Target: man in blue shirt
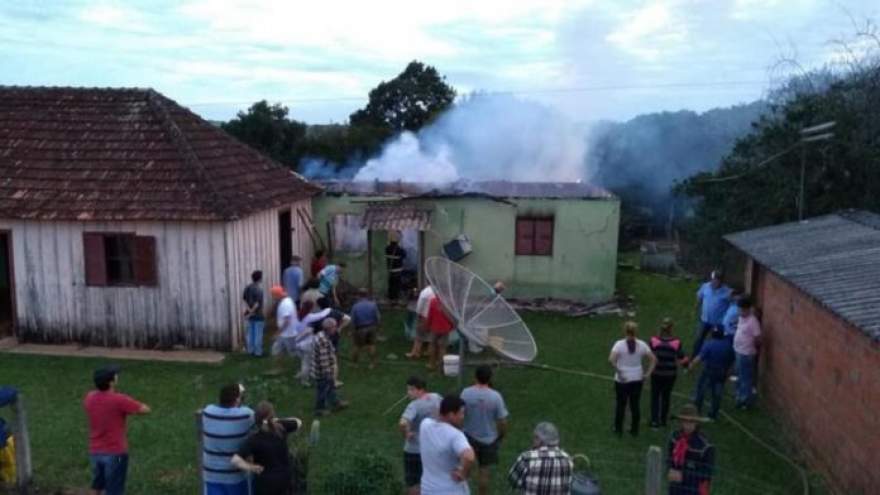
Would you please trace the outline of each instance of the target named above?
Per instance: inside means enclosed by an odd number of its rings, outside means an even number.
[[[700,323],[691,358],[695,358],[699,354],[705,338],[715,329],[722,325],[724,316],[730,304],[731,294],[731,289],[722,283],[722,275],[720,271],[716,270],[711,272],[709,281],[701,285],[696,295],[696,310],[700,317]]]
[[[736,332],[739,316],[738,302],[742,295],[742,289],[734,288],[731,293],[730,303],[722,319],[722,325],[725,339],[727,340],[732,347],[734,336]]]
[[[338,308],[340,304],[337,292],[337,287],[344,268],[346,267],[346,263],[341,263],[328,265],[321,270],[318,275],[319,285],[319,291],[323,297],[327,299],[333,306]]]
[[[285,269],[282,276],[282,284],[288,296],[293,300],[296,307],[298,309],[300,305],[300,291],[303,284],[303,271],[301,267],[301,257],[297,255],[291,256],[290,266]]]
[[[690,367],[695,367],[701,363],[705,366],[698,382],[694,397],[694,402],[698,410],[702,413],[702,405],[706,389],[711,392],[711,409],[707,417],[716,420],[719,411],[727,373],[734,360],[734,355],[732,347],[724,337],[723,329],[717,328],[711,333],[711,339],[705,343],[697,357],[691,363]]]
[[[380,322],[380,314],[377,304],[369,298],[369,294],[366,288],[361,288],[358,292],[358,300],[353,306],[351,310],[351,321],[354,328],[353,338],[354,346],[351,358],[353,363],[357,363],[361,349],[366,348],[368,354],[370,359],[369,369],[373,369],[376,364],[376,336]]]
[[[238,384],[223,386],[220,392],[219,405],[208,405],[202,410],[203,474],[205,495],[248,495],[249,489],[246,474],[231,464],[231,459],[248,436],[251,428],[254,424],[254,413],[252,409],[242,406],[244,388]]]

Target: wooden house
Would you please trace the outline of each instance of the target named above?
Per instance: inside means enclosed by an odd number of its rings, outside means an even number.
[[[263,270],[265,286],[277,282],[292,253],[311,258],[308,224],[311,217],[311,198],[320,189],[152,89],[101,89],[0,87],[0,337],[13,335],[23,342],[79,342],[90,345],[164,348],[175,346],[227,349],[239,347],[243,328],[241,294],[253,270]]]

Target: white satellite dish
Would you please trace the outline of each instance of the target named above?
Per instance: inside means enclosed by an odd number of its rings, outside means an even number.
[[[531,332],[518,314],[501,295],[495,293],[494,289],[480,277],[461,265],[442,257],[431,257],[425,261],[425,273],[435,293],[450,316],[454,318],[459,331],[467,338],[479,345],[489,347],[502,356],[518,362],[530,362],[537,356],[537,347]]]

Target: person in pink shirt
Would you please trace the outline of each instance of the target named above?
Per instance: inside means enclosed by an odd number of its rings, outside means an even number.
[[[93,377],[96,388],[85,396],[83,403],[88,419],[89,431],[89,451],[93,477],[91,488],[93,495],[124,495],[128,461],[128,445],[126,431],[126,418],[130,415],[140,415],[150,413],[150,407],[116,390],[120,368],[116,366],[108,366],[95,371]]]
[[[753,400],[753,394],[754,374],[756,362],[756,357],[761,340],[761,327],[755,313],[752,301],[749,297],[743,297],[738,301],[739,311],[739,318],[733,344],[736,357],[737,382],[736,393],[736,407],[741,410],[750,406]]]

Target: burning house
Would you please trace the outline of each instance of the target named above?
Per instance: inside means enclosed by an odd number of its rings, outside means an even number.
[[[471,268],[485,278],[505,282],[509,297],[526,299],[549,298],[591,302],[609,299],[615,290],[615,279],[620,201],[609,192],[585,183],[519,182],[496,181],[458,182],[442,185],[396,182],[363,181],[345,182],[323,182],[325,191],[313,200],[315,225],[333,258],[347,263],[346,278],[351,284],[370,288],[374,293],[384,294],[388,286],[384,252],[391,236],[398,236],[407,253],[405,266],[412,286],[425,280],[421,268],[426,257],[445,255]]]
[[[74,341],[105,346],[166,347],[177,345],[226,349],[237,347],[242,331],[241,294],[253,270],[262,269],[267,284],[277,281],[292,252],[310,259],[312,247],[309,237],[311,198],[320,189],[151,89],[0,88],[0,337],[13,335],[21,340],[48,342]]]

